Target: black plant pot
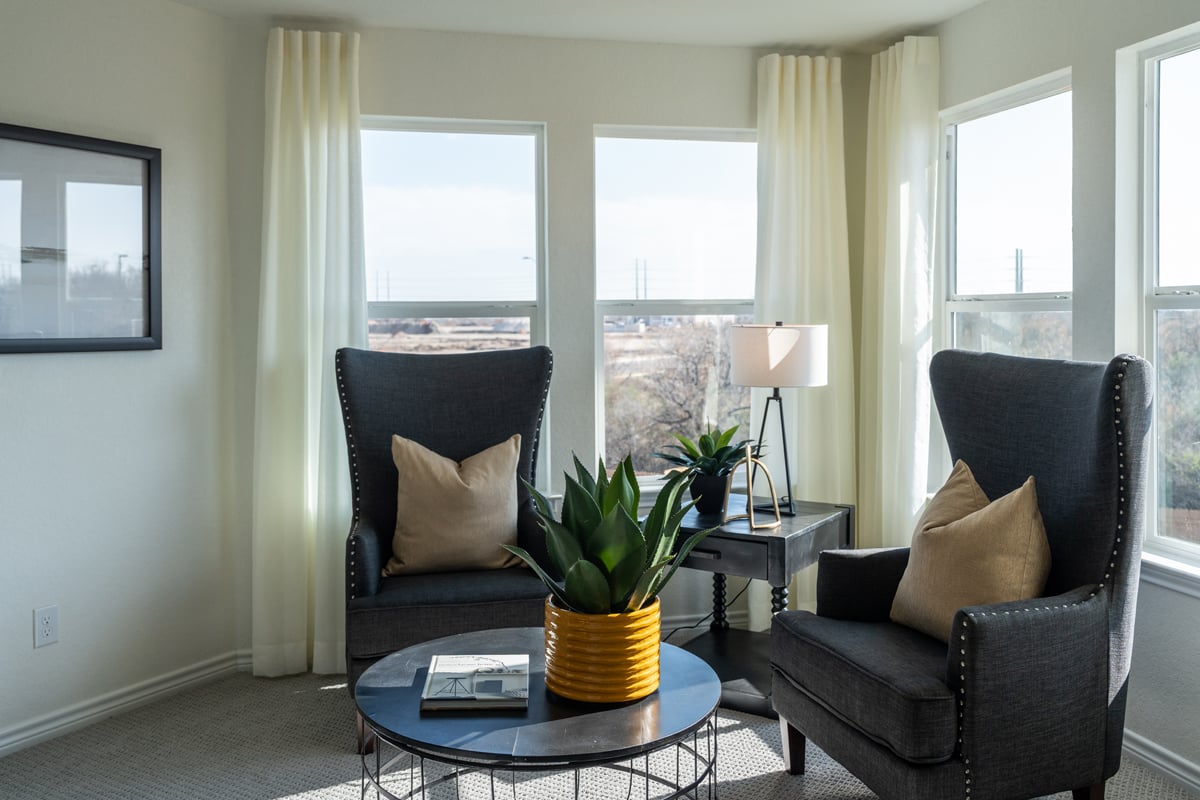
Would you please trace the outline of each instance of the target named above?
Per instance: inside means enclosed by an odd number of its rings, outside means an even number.
[[[696,501],[695,509],[701,514],[705,515],[722,513],[727,485],[730,479],[730,475],[715,476],[700,474],[695,474],[690,487],[691,498]]]

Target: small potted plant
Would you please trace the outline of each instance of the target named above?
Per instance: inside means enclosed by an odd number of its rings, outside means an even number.
[[[686,436],[674,434],[680,445],[670,445],[677,453],[654,453],[654,455],[680,467],[694,477],[689,487],[697,511],[704,515],[722,512],[726,492],[733,468],[745,454],[745,448],[752,440],[746,439],[733,443],[732,439],[739,426],[735,425],[725,430],[710,425],[709,429],[694,442]]]
[[[551,591],[546,603],[546,687],[569,699],[597,702],[620,702],[644,697],[657,689],[659,680],[660,610],[658,595],[693,548],[709,531],[695,532],[680,544],[681,521],[693,503],[683,503],[682,494],[693,478],[685,471],[668,478],[648,516],[638,522],[640,495],[631,457],[625,458],[608,478],[602,458],[595,478],[575,459],[576,477],[567,474],[560,519],[555,519],[549,500],[527,483],[545,534],[549,564],[540,564],[527,550],[511,545],[503,546],[530,566]]]

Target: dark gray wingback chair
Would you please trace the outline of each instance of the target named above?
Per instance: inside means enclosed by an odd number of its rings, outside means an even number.
[[[517,474],[533,484],[542,419],[552,371],[552,354],[546,346],[527,349],[460,354],[396,354],[345,348],[336,352],[336,373],[346,435],[353,500],[353,516],[346,544],[346,663],[351,696],[360,674],[377,660],[411,644],[461,632],[502,627],[541,626],[546,588],[530,569],[520,568],[380,577],[390,555],[397,514],[397,471],[390,452],[393,433],[409,439],[458,462],[519,432],[521,440]],[[537,553],[544,552],[544,540],[525,487],[518,484],[519,543]]]
[[[891,603],[909,556],[907,548],[822,553],[819,562],[816,615],[795,610],[776,615],[772,629],[773,703],[780,716],[788,772],[802,772],[806,736],[883,798],[976,800],[1028,798],[1072,789],[1075,798],[1102,799],[1104,782],[1119,769],[1141,547],[1146,484],[1146,444],[1151,415],[1152,369],[1144,359],[1122,355],[1107,364],[1041,360],[952,350],[936,353],[930,367],[931,383],[952,459],[966,461],[989,499],[1014,490],[1032,473],[1052,555],[1051,571],[1042,598],[958,610],[948,644],[888,621]]]

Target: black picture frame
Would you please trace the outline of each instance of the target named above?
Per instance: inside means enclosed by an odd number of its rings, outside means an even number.
[[[162,349],[161,227],[161,149],[60,132],[0,123],[0,354]]]

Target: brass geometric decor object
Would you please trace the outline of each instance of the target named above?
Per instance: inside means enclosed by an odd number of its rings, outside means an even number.
[[[745,456],[736,463],[730,473],[730,480],[726,486],[722,524],[735,520],[748,519],[751,529],[765,529],[778,527],[782,524],[777,494],[769,471],[764,463],[752,455],[751,446],[748,442],[745,446]],[[774,516],[773,520],[756,521],[753,497],[753,476],[758,469],[766,475]],[[747,476],[746,514],[729,515],[730,498],[730,488],[733,482],[733,476],[744,464]]]

